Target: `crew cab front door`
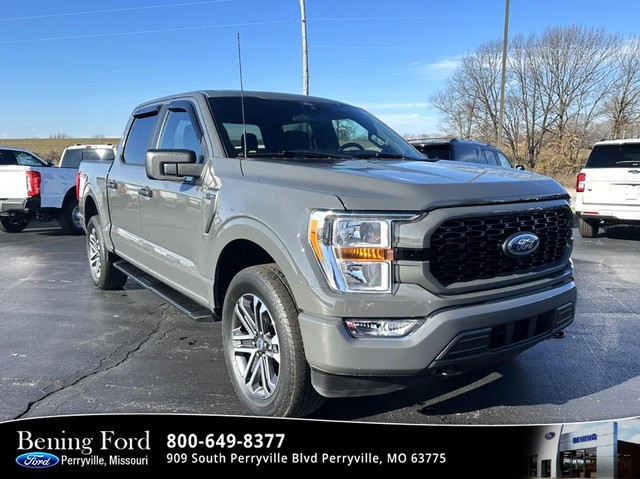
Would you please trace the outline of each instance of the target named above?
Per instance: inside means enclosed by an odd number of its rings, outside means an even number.
[[[210,201],[205,198],[204,178],[187,177],[176,181],[150,179],[144,174],[140,186],[140,209],[143,235],[146,246],[150,253],[145,261],[146,265],[159,278],[185,293],[206,302],[207,298],[207,287],[197,267],[203,254],[203,236],[205,232]],[[160,128],[155,147],[162,150],[183,149],[195,151],[198,163],[205,161],[205,151],[202,130],[194,107],[190,102],[182,100],[172,102],[161,113]]]

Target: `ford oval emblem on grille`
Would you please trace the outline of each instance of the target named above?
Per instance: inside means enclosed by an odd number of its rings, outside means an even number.
[[[532,233],[522,232],[518,232],[508,237],[502,245],[502,249],[505,255],[512,258],[520,258],[533,253],[538,247],[540,243],[539,237]]]

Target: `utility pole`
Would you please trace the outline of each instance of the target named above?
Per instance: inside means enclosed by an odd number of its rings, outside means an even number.
[[[496,147],[500,149],[501,148],[503,128],[504,118],[504,102],[506,78],[507,49],[508,43],[509,8],[510,0],[505,0],[505,9],[504,30],[503,39],[502,62],[501,82],[500,89],[500,97],[499,114]]]
[[[302,39],[302,47],[303,69],[303,93],[308,96],[309,93],[308,61],[307,33],[306,24],[306,13],[305,0],[300,0],[301,21]]]

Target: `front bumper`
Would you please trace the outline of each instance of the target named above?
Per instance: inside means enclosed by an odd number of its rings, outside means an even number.
[[[356,339],[348,333],[341,318],[322,317],[301,313],[299,318],[307,359],[312,369],[312,382],[317,391],[328,397],[361,396],[386,393],[413,384],[423,382],[445,375],[457,374],[505,360],[562,330],[573,321],[576,301],[576,289],[573,280],[523,296],[438,310],[429,315],[421,327],[408,337],[393,339],[378,338]]]

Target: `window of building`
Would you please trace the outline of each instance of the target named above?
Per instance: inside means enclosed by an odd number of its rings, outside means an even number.
[[[596,448],[591,448],[587,449],[581,449],[573,451],[565,451],[561,453],[562,471],[561,477],[568,478],[593,478],[597,477],[597,457]]]
[[[537,466],[538,456],[536,455],[533,455],[529,456],[529,474],[528,472],[529,477],[538,477],[537,474]]]

